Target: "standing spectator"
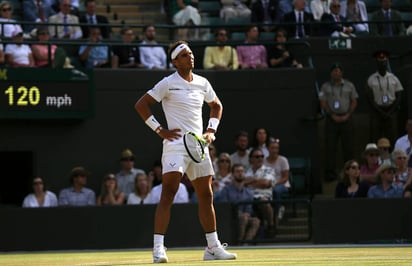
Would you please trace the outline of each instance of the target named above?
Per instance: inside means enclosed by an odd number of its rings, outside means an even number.
[[[88,24],[90,25],[85,25],[81,26],[83,37],[83,38],[87,38],[89,35],[89,29],[92,25],[94,27],[98,26],[100,28],[101,36],[105,39],[110,39],[112,30],[110,26],[110,24],[106,16],[96,14],[96,0],[85,0],[84,3],[85,3],[86,13],[82,15],[81,15],[79,19],[80,23]]]
[[[252,190],[256,208],[258,213],[262,220],[265,231],[265,235],[270,238],[273,238],[275,234],[274,211],[269,201],[272,201],[273,198],[273,194],[272,190],[275,182],[274,170],[270,167],[268,167],[263,164],[264,160],[264,155],[260,148],[253,148],[250,152],[249,156],[250,160],[250,166],[245,173],[246,177],[245,184],[247,186]]]
[[[310,2],[310,10],[314,17],[315,22],[316,21],[320,21],[322,16],[325,14],[327,14],[330,12],[330,8],[331,0],[313,0],[311,1]]]
[[[33,22],[33,24],[28,24],[24,25],[25,32],[29,32],[35,28],[36,28],[36,24],[45,23],[47,22],[49,17],[55,14],[55,10],[52,8],[53,4],[58,4],[58,0],[23,0],[22,5],[23,3],[23,21],[29,22]]]
[[[99,27],[91,27],[89,30],[89,36],[88,45],[84,45],[80,46],[79,51],[79,55],[80,59],[84,64],[87,68],[95,68],[108,67],[110,64],[109,60],[110,54],[109,47],[105,45],[95,45],[101,43],[101,35]]]
[[[121,170],[116,174],[116,178],[118,183],[119,190],[124,193],[126,198],[128,197],[130,193],[134,190],[135,184],[134,186],[136,174],[140,173],[145,174],[145,171],[141,169],[134,168],[135,158],[135,156],[130,149],[126,149],[122,151],[120,161],[121,166]]]
[[[285,26],[288,32],[288,36],[292,38],[292,36],[297,39],[307,38],[305,37],[311,36],[311,25],[314,21],[313,15],[309,12],[305,10],[306,4],[306,0],[293,0],[293,5],[294,9],[291,12],[284,14],[282,22],[287,23]]]
[[[140,61],[143,66],[149,69],[166,69],[167,65],[167,58],[166,53],[163,47],[158,45],[157,41],[155,40],[156,36],[156,28],[152,25],[148,25],[143,28],[144,36],[144,40],[140,43],[145,46],[140,46],[139,50],[140,54]]]
[[[330,81],[324,83],[321,88],[319,95],[320,105],[322,109],[326,114],[325,129],[326,153],[325,180],[329,181],[333,181],[337,179],[336,164],[336,153],[339,141],[341,141],[344,161],[349,161],[353,157],[354,141],[353,143],[354,128],[352,115],[357,106],[357,102],[358,94],[355,87],[352,82],[343,78],[343,66],[339,63],[334,63],[330,70]]]
[[[228,202],[235,203],[249,201],[253,201],[253,195],[252,191],[244,185],[246,179],[244,166],[240,164],[233,164],[231,171],[232,179],[231,183],[224,187],[221,193],[220,202]],[[254,239],[259,228],[260,222],[259,218],[254,216],[253,209],[251,204],[239,204],[237,213],[239,221],[239,236],[238,238],[240,241],[245,240],[252,240]]]
[[[275,25],[271,25],[279,22],[281,18],[279,3],[277,0],[257,0],[252,2],[251,7],[251,22],[258,24],[268,24],[267,26],[263,26],[261,30],[266,31],[272,31]]]
[[[290,187],[289,176],[289,163],[287,158],[279,154],[280,148],[280,139],[275,139],[269,142],[268,148],[269,154],[264,160],[264,165],[270,167],[274,170],[275,178],[275,182],[273,188],[273,196],[276,200],[275,207],[275,214],[279,221],[282,219],[285,211],[285,207],[281,203],[282,195],[289,192]]]
[[[243,165],[246,170],[249,166],[249,152],[248,148],[249,144],[249,136],[247,131],[240,130],[236,135],[235,138],[235,144],[236,150],[231,155],[231,159],[233,164],[239,164]]]
[[[23,31],[20,25],[16,23],[15,24],[16,20],[12,19],[13,13],[13,8],[10,2],[6,1],[2,1],[1,3],[0,1],[0,22],[4,23],[5,24],[1,24],[0,31],[0,37],[2,38],[6,37],[9,38],[13,38],[12,33],[15,32],[23,32]]]
[[[204,69],[225,70],[234,70],[238,69],[239,65],[237,54],[236,50],[229,45],[225,45],[228,39],[226,29],[220,28],[216,30],[215,34],[216,46],[207,46],[204,53],[203,64]]]
[[[147,200],[149,193],[150,195],[151,188],[148,177],[146,174],[142,173],[138,173],[135,178],[135,181],[134,192],[130,193],[127,200],[127,204],[147,204]]]
[[[143,68],[144,66],[140,60],[140,56],[139,47],[137,43],[133,43],[135,39],[134,33],[132,29],[126,27],[121,30],[122,45],[116,46],[113,47],[112,62],[112,68]]]
[[[114,174],[110,173],[105,176],[102,183],[100,195],[97,198],[97,205],[101,206],[104,205],[120,205],[124,204],[125,200],[125,195],[123,192],[119,191],[117,182],[116,178]]]
[[[45,44],[33,44],[31,47],[32,52],[36,67],[52,67],[49,63],[49,61],[52,63],[54,59],[55,52],[57,48],[57,46],[53,44],[50,44],[50,54],[49,51],[49,45]],[[36,31],[36,37],[39,42],[48,43],[49,41],[49,35],[48,28],[46,27],[39,27]]]
[[[360,166],[356,160],[348,160],[344,165],[341,175],[342,176],[341,180],[337,185],[335,191],[335,198],[363,198],[367,197],[369,186],[365,183],[360,181]]]
[[[374,185],[376,182],[375,173],[376,171],[379,167],[379,160],[378,162],[379,155],[379,151],[377,145],[374,143],[368,143],[365,148],[364,153],[363,151],[364,162],[361,166],[360,171],[360,177],[362,182],[366,182],[369,186]]]
[[[70,177],[70,182],[72,186],[61,190],[59,194],[59,206],[90,206],[96,204],[96,199],[95,192],[90,189],[85,187],[87,182],[87,177],[89,176],[89,172],[82,167],[76,167],[71,170]]]
[[[32,51],[29,45],[23,43],[23,31],[17,30],[12,33],[12,41],[16,43],[7,44],[5,49],[6,63],[11,67],[34,67],[34,60],[33,56]]]
[[[391,8],[392,0],[380,0],[381,9],[377,10],[373,13],[371,18],[373,22],[379,22],[377,23],[371,23],[371,35],[386,36],[400,36],[405,35],[406,32],[404,22],[403,24],[401,13],[397,10]],[[378,23],[383,21],[385,21],[385,23]]]
[[[346,37],[353,36],[354,28],[347,23],[346,18],[340,15],[340,9],[341,5],[339,0],[331,0],[330,7],[330,12],[323,14],[321,18],[321,35],[325,36],[338,37]]]
[[[246,36],[245,45],[241,45],[237,47],[237,52],[239,63],[240,68],[245,69],[263,69],[267,68],[267,54],[265,46],[257,44],[258,39],[259,35],[259,30],[256,25],[252,25],[247,28],[246,32]]]
[[[270,134],[266,128],[262,127],[257,127],[259,128],[255,128],[255,129],[252,136],[251,146],[252,150],[254,148],[259,148],[263,153],[265,158],[266,157],[270,154],[267,147],[269,143],[271,138]]]
[[[49,25],[49,32],[53,38],[66,39],[77,39],[82,38],[83,34],[81,28],[77,25],[79,22],[78,16],[70,14],[71,10],[71,5],[70,0],[61,0],[60,5],[60,12],[56,14],[49,17],[48,23],[56,23],[56,25]]]
[[[356,34],[364,35],[369,33],[368,16],[366,6],[364,2],[360,0],[342,0],[341,5],[340,14],[345,17],[348,22],[351,22],[351,26],[355,29]]]
[[[390,150],[391,145],[389,140],[388,139],[383,137],[384,138],[380,138],[377,142],[377,144],[379,151],[379,164],[381,164],[385,162],[387,163],[391,163],[392,161],[391,157]]]
[[[412,157],[412,118],[409,118],[406,122],[405,127],[407,134],[404,135],[398,138],[395,143],[394,149],[397,150],[402,150],[410,157]]]
[[[403,189],[402,184],[397,184],[394,182],[394,178],[396,167],[391,164],[385,163],[380,166],[376,172],[377,184],[369,188],[368,194],[368,198],[402,198],[403,194]]]
[[[404,89],[398,78],[394,74],[387,72],[388,62],[388,52],[384,51],[378,51],[374,53],[377,64],[377,71],[368,77],[366,90],[368,100],[372,108],[369,114],[370,120],[370,140],[375,141],[381,137],[386,136],[392,143],[398,135],[397,132],[397,116],[401,101],[401,94]]]
[[[290,67],[301,68],[304,66],[296,60],[292,54],[288,50],[286,46],[287,38],[287,31],[283,28],[277,28],[275,36],[275,44],[267,48],[268,54],[268,63],[271,68]]]
[[[247,3],[250,1],[246,0],[220,0],[222,7],[220,11],[220,18],[221,18],[226,22],[231,19],[234,18],[242,18],[248,21],[250,21],[251,13],[251,11],[247,5]]]
[[[58,206],[58,201],[56,195],[52,192],[48,190],[46,190],[46,185],[43,178],[38,176],[37,176],[33,178],[32,182],[32,186],[33,192],[28,195],[25,197],[23,202],[22,207],[54,207]]]

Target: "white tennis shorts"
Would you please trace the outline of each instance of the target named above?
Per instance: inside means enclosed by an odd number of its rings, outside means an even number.
[[[205,158],[202,162],[198,163],[194,162],[187,153],[183,143],[177,140],[180,143],[175,143],[171,144],[167,141],[163,143],[162,166],[162,173],[175,172],[175,171],[187,174],[188,178],[192,181],[199,177],[214,175],[214,171],[209,154],[207,150],[205,150]]]

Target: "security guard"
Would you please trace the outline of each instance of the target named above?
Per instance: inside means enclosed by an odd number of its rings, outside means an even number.
[[[353,140],[354,128],[352,118],[352,113],[356,110],[358,94],[353,83],[343,78],[343,66],[339,63],[335,63],[331,66],[330,73],[331,80],[324,83],[321,87],[319,95],[320,105],[322,109],[326,114],[325,129],[326,150],[325,181],[332,181],[337,179],[336,162],[337,147],[340,139],[341,142],[344,161],[347,161],[353,158]]]
[[[401,101],[401,94],[404,89],[398,78],[394,74],[387,72],[388,62],[388,52],[380,50],[374,53],[374,57],[376,58],[377,66],[377,72],[373,73],[367,80],[366,93],[369,102],[371,106],[370,115],[370,141],[375,142],[382,137],[386,137],[393,143],[396,139],[398,135],[397,130],[397,116]]]

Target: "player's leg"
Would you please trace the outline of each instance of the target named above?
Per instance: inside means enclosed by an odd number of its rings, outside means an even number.
[[[180,172],[169,172],[163,174],[162,179],[162,191],[159,203],[158,203],[155,214],[154,235],[153,262],[156,263],[164,263],[168,262],[168,258],[165,251],[164,242],[164,236],[167,230],[170,219],[170,212],[174,197],[178,189],[179,185],[182,175]]]
[[[198,200],[198,211],[200,222],[203,228],[206,233],[206,237],[208,245],[205,251],[204,260],[221,260],[236,259],[237,255],[232,253],[227,252],[225,249],[228,244],[221,244],[218,238],[216,230],[216,221],[215,212],[213,204],[213,194],[211,185],[212,181],[212,176],[203,176],[196,179],[192,181]]]

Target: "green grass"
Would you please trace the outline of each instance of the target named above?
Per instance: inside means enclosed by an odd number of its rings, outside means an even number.
[[[273,265],[412,265],[412,247],[352,247],[330,248],[326,247],[312,248],[292,248],[264,248],[253,248],[231,249],[229,250],[238,253],[238,259],[233,261],[202,261],[203,250],[199,249],[184,250],[182,249],[169,249],[167,252],[169,259],[169,264],[174,265],[242,265],[246,266]],[[95,265],[147,265],[152,264],[151,250],[139,250],[137,251],[111,251],[77,252],[60,252],[6,253],[0,254],[0,265],[10,265],[17,266],[22,265],[39,266],[54,265],[58,266]]]

